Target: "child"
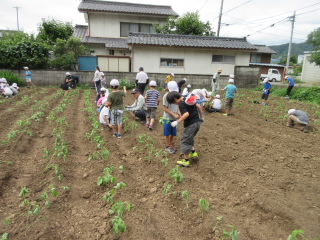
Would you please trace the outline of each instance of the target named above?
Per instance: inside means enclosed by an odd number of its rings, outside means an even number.
[[[107,99],[104,99],[102,102],[103,107],[101,111],[100,112],[99,119],[101,124],[105,126],[109,126],[107,127],[112,128],[112,125],[110,123],[110,111],[107,105]]]
[[[194,148],[194,138],[200,129],[201,122],[198,113],[201,107],[196,103],[197,99],[197,96],[190,94],[184,102],[181,94],[174,92],[170,92],[167,96],[167,100],[170,104],[175,103],[173,104],[179,105],[179,109],[181,113],[181,117],[178,120],[171,123],[171,127],[176,127],[179,123],[184,122],[184,128],[183,133],[181,139],[181,153],[184,155],[184,159],[177,161],[177,164],[186,167],[190,167],[190,158],[197,158],[198,154]]]
[[[171,122],[175,121],[180,118],[180,114],[178,105],[174,104],[170,104],[167,100],[167,97],[168,93],[166,93],[163,97],[163,105],[164,113],[163,117],[164,127],[164,133],[166,144],[165,152],[166,151],[172,154],[176,152],[176,150],[174,144],[174,138],[177,134],[177,130],[176,127],[171,126]],[[169,81],[167,87],[170,93],[171,92],[177,92],[178,94],[178,86],[176,82],[174,81]]]
[[[182,96],[185,97],[186,97],[190,94],[188,93],[191,93],[191,86],[189,83],[186,88],[185,87],[182,93]]]
[[[146,127],[150,129],[148,130],[152,130],[153,128],[154,121],[156,117],[156,113],[157,107],[159,104],[160,93],[154,88],[157,86],[156,81],[150,81],[150,85],[149,83],[150,88],[151,89],[146,92],[145,98],[147,110],[146,115]]]
[[[269,105],[267,103],[268,97],[270,93],[271,87],[272,87],[270,83],[269,84],[269,79],[267,78],[265,78],[263,82],[264,84],[264,88],[263,93],[261,98],[262,98],[263,101],[264,99],[264,103],[261,104],[265,106]]]
[[[234,101],[235,95],[236,91],[237,93],[237,88],[234,84],[234,80],[233,79],[229,79],[228,82],[229,84],[221,91],[226,91],[226,105],[225,105],[227,112],[228,113],[222,115],[229,116],[233,115],[232,113],[231,115],[232,106]]]
[[[112,90],[107,99],[107,106],[110,106],[111,112],[111,123],[113,131],[113,136],[118,138],[122,138],[122,126],[123,110],[124,108],[123,103],[123,99],[126,95],[126,86],[123,87],[123,92],[120,92],[119,89],[120,84],[118,80],[116,79],[112,79],[110,83]]]
[[[211,106],[210,106],[205,109],[209,112],[220,112],[221,108],[222,108],[222,104],[220,99],[220,95],[218,94],[214,97],[214,101],[213,99]]]

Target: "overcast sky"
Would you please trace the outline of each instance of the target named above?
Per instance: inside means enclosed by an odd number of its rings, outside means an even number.
[[[290,39],[291,25],[293,23],[287,20],[296,10],[296,16],[294,25],[293,42],[300,43],[305,41],[308,34],[320,26],[320,0],[293,0],[289,1],[279,0],[223,0],[223,13],[221,22],[220,37],[243,37],[249,35],[247,38],[250,43],[255,44],[276,45],[288,43]],[[4,29],[17,30],[17,12],[15,7],[19,7],[18,11],[19,19],[19,27],[26,32],[31,33],[37,33],[37,28],[42,19],[52,18],[56,20],[71,22],[73,25],[78,24],[86,24],[82,13],[78,12],[78,7],[81,0],[0,0],[0,29]],[[147,0],[112,0],[115,2],[123,2],[138,3],[160,5],[170,5],[181,16],[185,13],[199,11],[200,17],[202,21],[209,21],[212,25],[213,31],[217,32],[220,8],[222,0],[163,0],[159,1]]]

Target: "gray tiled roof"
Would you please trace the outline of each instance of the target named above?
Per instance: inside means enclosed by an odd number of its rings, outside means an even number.
[[[86,36],[88,35],[87,32],[88,26],[82,25],[76,25],[75,29],[74,30],[73,36],[80,39],[82,43],[88,43],[105,44],[105,48],[109,48],[128,49],[127,39],[121,38],[111,38],[91,37]]]
[[[276,52],[274,50],[270,48],[265,45],[253,45],[257,48],[257,52],[259,53],[263,53],[276,54]]]
[[[252,50],[256,51],[256,47],[248,42],[243,38],[232,38],[214,37],[200,36],[186,35],[164,34],[159,34],[137,33],[130,33],[128,37],[128,44],[148,45],[161,46],[191,47],[198,48],[212,48],[235,49]]]
[[[151,5],[147,4],[138,4],[122,2],[103,1],[93,0],[82,0],[82,1],[77,9],[81,12],[94,11],[106,12],[123,13],[132,13],[152,15],[162,15],[166,16],[179,15],[170,7],[172,6]]]

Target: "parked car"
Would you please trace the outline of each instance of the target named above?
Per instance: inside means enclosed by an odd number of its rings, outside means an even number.
[[[267,74],[261,74],[260,79],[262,80],[266,78],[270,79],[269,80],[269,81],[274,82],[283,80],[282,79],[282,77],[280,73],[277,69],[269,69]]]

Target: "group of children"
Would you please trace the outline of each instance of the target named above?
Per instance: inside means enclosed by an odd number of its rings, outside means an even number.
[[[19,88],[17,84],[15,83],[14,83],[10,86],[5,78],[0,78],[0,94],[4,97],[8,98],[13,96],[17,94],[19,92]]]
[[[214,96],[214,100],[210,103],[212,94],[205,89],[195,89],[191,92],[191,86],[189,83],[181,94],[181,87],[179,87],[177,82],[171,79],[166,86],[167,91],[163,97],[162,102],[164,112],[162,120],[163,124],[163,133],[166,145],[165,151],[173,154],[177,152],[174,139],[177,135],[177,125],[183,123],[184,128],[181,140],[181,151],[184,159],[177,161],[177,164],[186,167],[190,167],[190,159],[198,157],[198,153],[194,149],[194,138],[199,130],[200,126],[203,121],[204,103],[210,101],[208,109],[211,111],[218,112],[222,109],[222,103],[218,94]],[[120,92],[120,84],[117,79],[113,79],[110,83],[112,90],[110,93],[105,88],[101,88],[101,94],[97,103],[99,107],[100,117],[100,122],[104,125],[112,129],[112,136],[118,138],[122,138],[123,134],[123,123],[124,103],[123,98],[127,93],[125,85]],[[152,131],[156,118],[156,112],[160,102],[160,92],[156,89],[157,85],[156,81],[150,81],[149,87],[144,96],[144,103],[146,107],[146,121],[145,126]],[[226,103],[227,115],[231,115],[231,111],[234,97],[237,90],[233,79],[230,79],[227,86],[222,90],[226,92]],[[134,94],[139,93],[139,89],[135,89],[131,92]],[[187,81],[184,78],[184,83]]]

